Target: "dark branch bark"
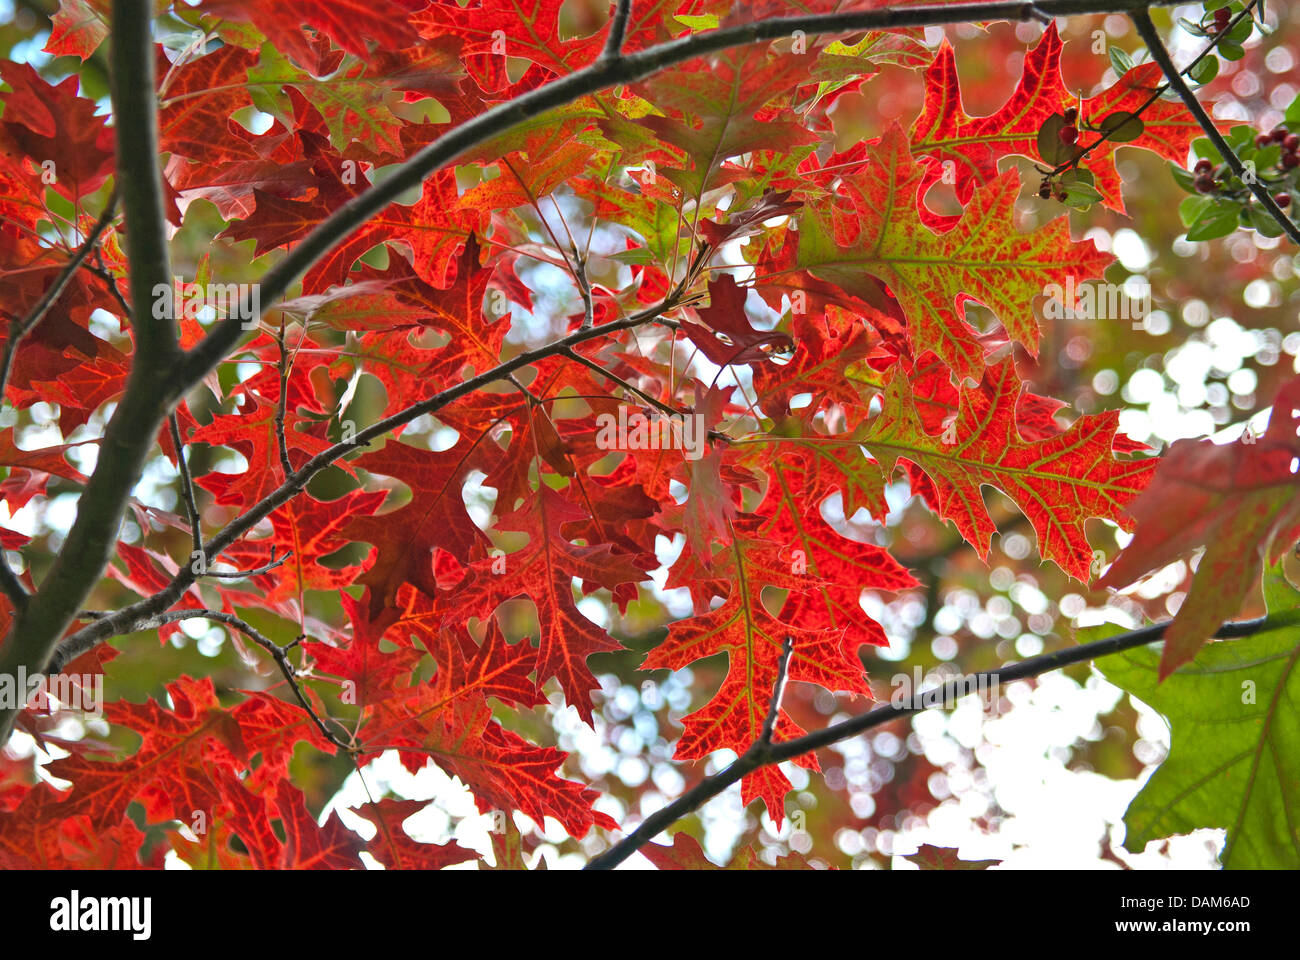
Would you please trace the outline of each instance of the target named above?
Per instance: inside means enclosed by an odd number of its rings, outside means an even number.
[[[669,308],[662,306],[593,328],[577,331],[551,344],[524,352],[490,370],[461,382],[360,431],[353,440],[339,443],[313,457],[286,479],[282,485],[261,501],[243,513],[204,545],[204,553],[210,563],[266,516],[298,494],[313,476],[328,465],[397,427],[425,414],[434,412],[453,401],[495,381],[507,379],[516,370],[565,351],[584,341],[659,320],[658,312]],[[189,566],[184,566],[163,591],[95,621],[63,640],[58,651],[60,661],[65,662],[111,637],[145,628],[151,618],[172,606],[199,577]]]
[[[603,58],[610,59],[618,58],[621,54],[631,9],[631,0],[616,0],[616,6],[610,22],[610,28],[602,55]]]
[[[191,527],[192,541],[195,555],[200,559],[204,559],[200,515],[184,451],[184,446],[176,416],[173,412],[168,418],[170,434],[176,454],[178,471],[180,476],[183,500]]]
[[[1270,215],[1283,229],[1292,242],[1300,245],[1300,226],[1290,219],[1255,175],[1251,175],[1220,133],[1208,113],[1187,85],[1171,58],[1145,8],[1132,11],[1131,15],[1140,35],[1164,73],[1170,85],[1179,95],[1223,158]]]
[[[941,687],[914,695],[909,703],[882,705],[864,714],[793,740],[775,743],[757,742],[725,770],[706,778],[676,800],[645,819],[640,826],[607,851],[592,859],[584,869],[612,869],[651,839],[753,771],[841,741],[897,719],[912,715],[941,703],[950,703],[980,684],[1000,684],[1035,676],[1075,663],[1091,660],[1160,640],[1170,623],[1163,622],[1105,638],[1099,641],[1031,658],[1001,669],[956,678]],[[1225,639],[1251,635],[1272,625],[1268,617],[1222,624],[1214,638]]]
[[[789,662],[793,651],[793,635],[787,635],[785,639],[777,667],[777,678],[774,686],[768,713],[765,719],[758,743],[763,744],[770,744],[775,731],[784,694],[788,673]]]
[[[233,315],[221,321],[191,352],[179,353],[172,318],[153,318],[152,290],[171,283],[157,154],[157,112],[149,0],[120,0],[112,5],[112,65],[119,185],[126,215],[136,353],[126,392],[105,432],[96,469],[80,499],[77,518],[54,565],[0,647],[0,672],[42,672],[61,636],[108,563],[130,490],[138,479],[158,431],[173,403],[233,350],[251,318]],[[774,18],[686,36],[642,51],[604,59],[466,121],[415,154],[388,177],[347,202],[316,227],[261,279],[260,303],[273,304],[320,258],[404,193],[472,147],[528,119],[602,89],[639,80],[669,66],[729,48],[794,34],[825,34],[999,19],[1026,20],[1048,15],[1134,13],[1146,7],[1137,0],[1043,0],[1036,4],[1006,0]],[[277,507],[298,493],[317,470],[371,439],[478,388],[486,381],[476,377],[362,431],[352,443],[335,446],[313,459],[204,548],[209,561]],[[151,616],[173,605],[188,584],[177,578],[167,590],[127,609]],[[522,354],[496,369],[493,380],[549,355],[553,346]],[[559,343],[563,346],[639,323],[645,319],[578,331]],[[140,617],[103,620],[107,632],[90,639],[80,630],[72,639],[90,646]],[[16,710],[0,710],[0,743],[7,741]],[[1172,5],[1177,0],[1151,0],[1156,5]]]
[[[135,353],[126,391],[107,427],[99,448],[97,465],[79,500],[77,517],[54,564],[15,621],[0,648],[0,674],[16,675],[21,666],[30,676],[44,671],[57,643],[109,562],[130,491],[138,480],[161,425],[184,386],[177,378],[178,349],[172,319],[153,317],[153,288],[171,283],[159,165],[150,0],[117,0],[112,7],[112,46],[113,96],[117,143],[117,182],[126,224],[126,252],[130,263]],[[7,742],[18,708],[0,708],[0,743]]]
[[[517,124],[579,98],[616,85],[634,82],[675,64],[737,46],[789,36],[797,30],[813,35],[1003,19],[1020,21],[1036,19],[1041,12],[1054,17],[1076,14],[1129,13],[1146,6],[1145,0],[1042,0],[1035,4],[1020,2],[982,2],[904,7],[831,14],[813,14],[769,19],[695,34],[613,59],[601,58],[589,66],[490,109],[452,129],[396,168],[390,176],[344,204],[294,246],[288,255],[262,277],[259,303],[268,306],[286,294],[292,284],[339,242],[389,206],[395,199],[467,150]],[[243,318],[231,317],[220,322],[185,358],[184,380],[195,383],[233,348],[244,332]],[[1156,6],[1172,5],[1179,0],[1152,0]]]
[[[117,195],[115,190],[110,196],[101,215],[71,259],[62,269],[34,307],[24,318],[11,322],[3,353],[0,357],[0,403],[3,403],[13,362],[21,341],[37,327],[62,294],[77,271],[84,263],[115,215],[117,203]],[[10,600],[16,611],[26,607],[29,596],[25,586],[14,572],[3,549],[0,549],[0,588]]]

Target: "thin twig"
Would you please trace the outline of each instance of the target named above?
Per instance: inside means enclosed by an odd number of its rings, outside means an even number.
[[[1253,9],[1260,0],[1249,0],[1244,9],[1231,20],[1225,29],[1217,33],[1210,41],[1179,73],[1183,76],[1188,76],[1202,60],[1213,52],[1240,20],[1252,16]],[[1110,141],[1113,135],[1124,129],[1126,123],[1112,129],[1101,133],[1098,139],[1084,147],[1072,158],[1058,165],[1049,174],[1054,176],[1075,168],[1098,147]],[[1166,82],[1153,90],[1146,100],[1132,112],[1138,118],[1170,89],[1170,83]]]
[[[1162,622],[1079,646],[1031,658],[1003,668],[952,679],[937,689],[916,694],[907,701],[885,704],[856,717],[793,740],[774,743],[757,742],[726,769],[708,777],[674,801],[647,817],[642,824],[610,849],[591,860],[584,869],[612,869],[662,831],[753,771],[853,737],[867,730],[962,697],[974,689],[981,689],[1035,676],[1075,663],[1088,661],[1162,639],[1170,622]],[[1257,619],[1224,623],[1214,635],[1218,639],[1245,637],[1271,626],[1268,616]]]
[[[330,742],[349,753],[355,752],[355,745],[341,739],[331,731],[304,695],[298,682],[297,672],[288,659],[288,651],[298,644],[297,640],[284,647],[280,647],[245,621],[233,614],[207,609],[186,609],[161,613],[138,624],[136,630],[156,629],[166,624],[191,619],[205,619],[221,623],[236,630],[270,653],[299,703],[311,718],[323,736]],[[62,649],[51,665],[50,673],[56,674],[73,658],[64,656]],[[81,611],[78,617],[100,620],[110,616],[100,611]]]
[[[768,712],[760,734],[759,743],[767,745],[771,743],[775,730],[788,676],[788,668],[793,649],[794,635],[787,635],[784,642],[782,651],[777,665],[778,675],[774,685]]]
[[[572,348],[561,351],[561,355],[581,364],[640,398],[668,416],[683,416],[682,411],[676,410],[670,405],[659,400],[635,385],[613,373],[598,363],[582,355]]]
[[[285,337],[284,316],[282,312],[278,338],[279,358],[277,367],[279,376],[279,393],[275,417],[275,427],[280,463],[286,477],[292,474],[293,470],[289,455],[285,430],[288,378],[289,372],[288,359],[285,347]]]
[[[110,195],[100,216],[71,259],[67,262],[39,300],[23,319],[15,318],[10,324],[9,335],[0,364],[0,398],[6,392],[13,359],[20,341],[38,325],[57,301],[75,274],[95,247],[103,233],[116,215],[117,193],[115,188]]]
[[[1300,227],[1288,217],[1256,175],[1247,169],[1219,131],[1208,113],[1185,82],[1173,62],[1148,13],[1145,8],[1132,11],[1130,15],[1156,63],[1160,65],[1171,85],[1194,116],[1223,159],[1248,188],[1268,213],[1282,228],[1293,242],[1300,246]]]
[[[601,57],[606,60],[617,60],[621,55],[631,8],[631,0],[616,0],[616,6],[610,21],[610,29]]]
[[[262,566],[254,569],[233,571],[218,571],[208,570],[204,576],[212,578],[235,580],[258,576],[274,570],[286,563],[294,553],[290,549],[283,555],[276,558],[276,548],[272,547],[271,553],[272,559]]]
[[[206,560],[203,550],[200,513],[198,509],[192,482],[186,459],[178,422],[174,410],[168,417],[170,433],[177,459],[178,472],[181,480],[182,494],[191,528],[193,547],[192,559],[202,560],[202,566],[206,569]]]
[[[584,305],[584,317],[579,328],[584,330],[592,328],[594,321],[594,304],[591,286],[587,271],[587,260],[577,249],[575,244],[572,249],[574,264],[574,276],[579,293]]]
[[[119,305],[122,318],[129,322],[131,314],[131,309],[118,287],[117,280],[106,267],[103,260],[102,249],[97,247],[94,252],[96,263],[85,268],[102,279],[105,283],[110,293]]]

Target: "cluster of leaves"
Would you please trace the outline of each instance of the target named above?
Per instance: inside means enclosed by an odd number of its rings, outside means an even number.
[[[1178,210],[1190,241],[1204,241],[1226,236],[1241,227],[1248,227],[1269,238],[1282,236],[1282,227],[1258,202],[1249,188],[1251,180],[1263,184],[1280,207],[1287,210],[1300,201],[1300,138],[1284,125],[1262,133],[1245,124],[1232,127],[1225,135],[1226,141],[1245,167],[1245,179],[1235,173],[1212,142],[1206,138],[1197,138],[1193,143],[1193,152],[1197,159],[1191,171],[1171,163],[1174,179],[1193,196],[1186,198]],[[1300,96],[1288,108],[1286,119],[1289,125],[1300,125]]]
[[[1161,78],[1151,63],[1082,101],[1060,79],[1061,38],[1048,26],[1008,103],[987,118],[966,115],[951,46],[929,53],[912,30],[734,48],[556,107],[475,147],[337,245],[183,403],[157,441],[196,517],[135,499],[104,586],[146,598],[178,586],[180,613],[231,624],[230,641],[267,676],[294,657],[289,675],[251,691],[218,690],[209,678],[176,677],[163,702],[109,704],[108,723],[141,736],[139,748],[56,736],[58,717],[25,712],[20,728],[70,752],[46,768],[71,788],[34,781],[29,763],[0,755],[0,866],[156,866],[167,849],[195,867],[358,867],[363,849],[386,866],[440,866],[477,857],[457,844],[414,843],[401,826],[423,804],[385,797],[357,810],[378,829],[367,843],[332,818],[319,827],[289,769],[296,748],[346,754],[360,772],[390,749],[413,772],[432,762],[470,787],[480,809],[554,818],[573,838],[617,826],[589,787],[559,774],[566,754],[509,728],[500,707],[533,709],[554,690],[590,724],[597,684],[587,660],[622,645],[582,610],[589,595],[622,612],[647,600],[652,571],[667,562],[666,586],[687,589],[693,608],[644,659],[644,670],[675,670],[724,653],[728,672],[709,702],[684,718],[676,760],[750,749],[772,715],[777,743],[804,733],[787,711],[772,706],[788,645],[787,679],[869,697],[859,649],[888,641],[860,604],[862,590],[906,591],[917,581],[888,551],[829,518],[887,518],[886,488],[901,481],[985,557],[995,529],[982,488],[1001,490],[1027,517],[1042,557],[1081,582],[1096,573],[1084,523],[1098,517],[1139,533],[1116,584],[1216,535],[1209,529],[1162,536],[1141,506],[1158,462],[1120,433],[1115,411],[1073,418],[1023,383],[1012,354],[1038,355],[1036,305],[1047,288],[1099,277],[1113,258],[1071,235],[1064,217],[1021,233],[1012,212],[1023,185],[1003,157],[1072,164],[1068,195],[1123,211],[1116,142],[1183,163],[1198,125],[1182,105],[1150,97]],[[256,282],[260,268],[429,142],[471,117],[595,61],[605,31],[564,35],[559,1],[204,3],[157,9],[160,128],[168,216],[179,237],[200,234],[211,255],[188,265],[192,283]],[[3,65],[1,309],[17,325],[67,262],[114,178],[113,128],[71,78],[53,85],[27,64]],[[125,386],[135,345],[118,223],[14,354],[4,398],[18,410],[53,404],[63,438],[94,427]],[[837,151],[830,109],[887,64],[925,69],[925,106],[915,122]],[[10,427],[0,434],[1,494],[11,513],[86,479],[68,460],[71,443],[25,452]],[[783,4],[633,3],[624,50],[782,10]],[[64,0],[46,50],[90,59],[106,38],[106,2]],[[653,425],[692,417],[704,446],[599,440],[626,407]],[[1273,521],[1240,536],[1274,554],[1296,539],[1292,477],[1271,473]],[[790,780],[774,765],[745,777],[742,793],[781,823]],[[1167,647],[1165,672],[1192,655],[1205,625],[1236,611],[1225,598]],[[190,545],[249,515],[259,518],[217,558]],[[113,673],[115,649],[99,645],[65,667],[69,674]],[[392,420],[390,435],[357,455],[358,416]],[[951,170],[961,213],[938,214],[926,196]],[[1066,112],[1101,142],[1060,156]],[[655,863],[700,866],[702,854],[683,837]],[[195,344],[214,317],[178,316],[182,345]],[[524,354],[523,320],[546,324],[545,346]],[[179,618],[152,627],[164,645],[179,634]],[[28,539],[6,529],[3,546],[20,551]],[[499,838],[497,864],[520,857]]]

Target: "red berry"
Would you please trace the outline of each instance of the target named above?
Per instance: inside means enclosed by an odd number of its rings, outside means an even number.
[[[1284,150],[1290,153],[1295,153],[1300,146],[1300,135],[1294,134],[1289,134],[1283,142],[1283,146]]]
[[[1046,200],[1051,198],[1052,194],[1051,188],[1048,184],[1043,184],[1038,192],[1038,196],[1042,199]]]
[[[1231,19],[1231,11],[1226,7],[1218,8],[1214,13],[1214,23],[1217,31],[1221,32],[1227,27]]]
[[[1194,184],[1198,192],[1207,193],[1215,191],[1215,183],[1212,177],[1207,174],[1202,174],[1195,179]]]
[[[1270,144],[1272,140],[1269,134],[1260,133],[1255,138],[1255,144],[1256,148],[1261,149]]]
[[[1078,110],[1074,107],[1069,107],[1064,112],[1064,118],[1067,123],[1072,125],[1077,121],[1078,115]]]
[[[1055,194],[1055,199],[1059,202],[1065,202],[1067,198],[1067,192],[1063,189],[1058,189]]]
[[[1078,128],[1072,125],[1068,125],[1061,128],[1059,135],[1060,140],[1067,145],[1072,145],[1077,141],[1078,135]]]
[[[1287,139],[1289,132],[1285,126],[1279,126],[1272,131],[1269,138],[1274,142],[1281,143]]]
[[[1281,193],[1274,196],[1274,199],[1278,206],[1282,208],[1290,206],[1291,198],[1289,194]]]
[[[1194,170],[1197,174],[1207,174],[1212,170],[1213,166],[1209,160],[1205,159],[1199,159],[1195,165]]]
[[[1284,170],[1291,170],[1300,165],[1300,156],[1295,153],[1284,153],[1281,159],[1281,165]]]

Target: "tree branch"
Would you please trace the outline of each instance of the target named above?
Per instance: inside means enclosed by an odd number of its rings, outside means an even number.
[[[613,59],[600,58],[592,64],[492,108],[458,125],[399,165],[386,178],[343,204],[294,246],[261,280],[260,303],[268,306],[286,294],[292,284],[331,249],[405,193],[464,152],[526,120],[603,89],[640,80],[669,66],[733,47],[792,35],[797,30],[814,35],[1005,19],[1019,21],[1075,14],[1130,13],[1146,6],[1146,0],[1040,0],[1035,4],[1018,0],[941,4],[774,18],[693,34]],[[181,373],[187,383],[197,382],[235,346],[243,332],[246,318],[229,317],[221,321],[186,356]],[[1150,0],[1155,6],[1171,6],[1180,0]]]
[[[562,351],[560,355],[572,360],[586,367],[600,376],[615,384],[654,407],[667,416],[681,416],[683,412],[654,397],[645,391],[608,370],[598,363],[570,348]]]
[[[16,617],[0,648],[0,675],[16,676],[21,667],[29,676],[43,672],[59,640],[108,564],[131,489],[137,482],[165,417],[186,386],[177,376],[179,351],[171,318],[154,318],[153,288],[171,283],[159,165],[150,0],[117,0],[112,6],[112,86],[117,147],[117,183],[126,223],[126,250],[130,266],[135,352],[126,390],[103,435],[96,467],[79,500],[77,516],[55,562],[32,597]],[[7,742],[18,708],[0,707],[0,743]]]
[[[612,869],[661,832],[755,770],[848,739],[867,730],[966,695],[975,686],[1008,683],[1049,672],[1071,664],[1088,661],[1160,640],[1169,625],[1168,621],[1118,634],[1098,641],[1031,658],[1004,668],[957,678],[933,690],[913,695],[908,703],[887,703],[856,717],[793,740],[775,743],[757,742],[726,769],[708,777],[674,801],[647,817],[642,824],[609,850],[592,859],[584,869]],[[1244,637],[1268,628],[1273,624],[1267,616],[1258,619],[1224,623],[1213,636],[1218,639]]]
[[[285,345],[285,329],[282,315],[278,337],[279,357],[278,363],[279,391],[275,416],[275,428],[278,452],[282,469],[286,477],[292,474],[293,470],[289,455],[285,429],[289,368],[289,363]]]
[[[126,216],[136,354],[126,391],[104,434],[97,467],[79,501],[77,518],[55,563],[0,647],[0,675],[24,667],[30,676],[43,671],[63,633],[108,562],[129,493],[139,477],[158,430],[175,401],[227,356],[239,341],[251,317],[233,315],[219,322],[194,349],[180,354],[172,317],[153,318],[152,289],[171,283],[158,163],[157,108],[149,0],[118,0],[112,6],[112,71],[119,186]],[[274,304],[322,256],[407,191],[469,149],[529,119],[602,89],[636,81],[672,65],[733,47],[794,34],[829,34],[997,19],[1030,20],[1042,15],[1133,13],[1146,7],[1137,0],[1043,0],[1036,4],[1005,0],[780,17],[698,33],[613,59],[600,58],[587,67],[489,109],[455,127],[397,167],[390,176],[349,200],[313,229],[261,278],[259,302]],[[352,443],[336,445],[309,461],[263,502],[231,524],[205,548],[210,559],[301,489],[311,475],[340,456],[397,426],[468,393],[487,382],[477,376],[366,429]],[[185,570],[167,589],[130,609],[153,614],[168,608],[185,589]],[[497,369],[493,380],[550,354],[547,347],[521,354]],[[637,324],[631,318],[569,335],[563,345]],[[7,741],[16,710],[0,708],[0,743]],[[1151,0],[1156,5],[1172,5],[1177,0]]]
[[[288,651],[294,644],[283,647],[276,644],[245,621],[232,614],[206,609],[187,609],[161,613],[140,624],[138,629],[153,629],[166,624],[191,619],[206,619],[221,623],[239,632],[270,653],[293,692],[298,702],[311,718],[323,736],[333,744],[350,753],[355,751],[355,745],[341,739],[329,730],[323,719],[314,709],[301,690],[296,671],[288,659]],[[58,673],[71,659],[63,657],[61,652],[51,666],[51,673]],[[98,612],[83,611],[81,616],[101,618],[109,615]]]
[[[372,425],[357,433],[353,440],[338,443],[308,460],[273,492],[240,515],[203,546],[209,564],[260,521],[299,493],[314,475],[338,459],[397,427],[436,410],[494,381],[506,379],[515,371],[564,351],[587,340],[660,320],[659,313],[671,307],[666,304],[594,328],[580,329],[553,343],[522,353],[490,370],[461,382]],[[184,565],[164,590],[85,626],[61,642],[60,650],[83,652],[114,636],[144,628],[151,618],[175,604],[198,577],[189,565]]]
[[[1210,116],[1187,85],[1171,58],[1145,8],[1140,8],[1130,13],[1139,33],[1168,80],[1170,85],[1179,95],[1225,161],[1293,242],[1300,246],[1300,227],[1290,219],[1255,175],[1249,172],[1218,130]]]
[[[779,716],[780,707],[784,694],[788,672],[788,667],[793,648],[793,635],[787,635],[783,644],[783,648],[777,666],[777,678],[774,685],[768,712],[764,722],[758,742],[765,745],[771,743]]]
[[[171,437],[177,458],[177,464],[182,486],[182,497],[191,527],[194,554],[200,559],[204,559],[200,516],[189,471],[184,452],[184,447],[177,419],[174,412],[168,416]]]
[[[603,59],[611,60],[616,59],[621,55],[631,8],[631,0],[616,0],[615,9],[610,21],[610,30],[606,40],[606,44],[601,55]]]
[[[1215,50],[1238,22],[1253,15],[1253,10],[1260,0],[1249,0],[1243,10],[1234,17],[1225,29],[1217,33],[1210,41],[1180,72],[1180,76],[1189,76],[1194,68]],[[1102,132],[1098,139],[1084,147],[1071,159],[1056,166],[1051,172],[1052,176],[1074,169],[1098,147],[1109,141],[1114,134],[1124,129],[1124,124],[1109,131]],[[1170,83],[1166,82],[1151,92],[1147,99],[1132,113],[1140,118],[1170,87]]]

